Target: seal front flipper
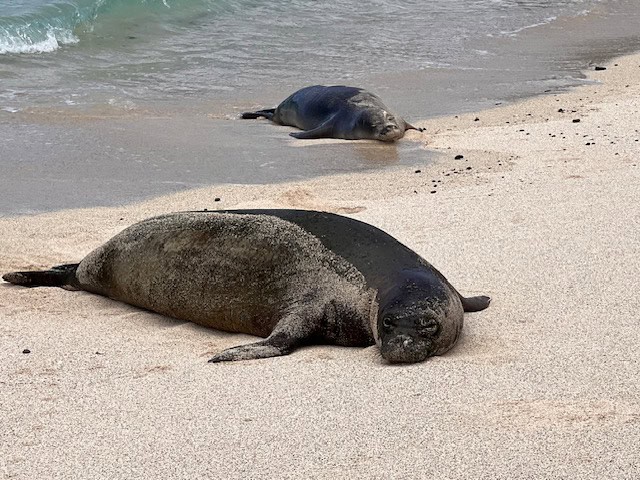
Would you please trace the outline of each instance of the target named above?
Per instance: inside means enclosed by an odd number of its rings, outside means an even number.
[[[460,296],[461,301],[463,306],[464,312],[475,312],[480,311],[485,309],[489,306],[491,299],[487,296],[464,297]]]
[[[253,112],[245,112],[241,114],[241,119],[256,119],[262,117],[271,120],[275,112],[275,108],[270,109],[266,109]]]
[[[309,343],[316,329],[316,324],[310,319],[306,319],[295,314],[291,314],[281,319],[270,335],[265,340],[245,345],[230,348],[223,351],[209,360],[208,363],[216,363],[225,361],[252,360],[287,355],[298,347]]]
[[[334,136],[332,134],[334,129],[333,124],[333,120],[332,118],[318,127],[310,130],[299,132],[293,132],[288,135],[298,139],[309,139],[326,138],[330,138]]]
[[[405,122],[405,131],[408,130],[416,130],[420,132],[423,132],[427,129],[413,126],[413,125],[407,122]]]

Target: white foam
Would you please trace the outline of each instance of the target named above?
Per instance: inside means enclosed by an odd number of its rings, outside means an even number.
[[[545,19],[541,22],[529,25],[510,31],[501,31],[499,35],[508,36],[514,36],[523,31],[529,29],[541,26],[546,25],[558,19],[556,16],[550,16]]]
[[[67,31],[61,31],[55,32],[51,30],[47,32],[47,39],[37,42],[32,42],[30,39],[11,37],[3,39],[0,43],[0,54],[48,53],[55,51],[63,44],[74,44],[80,40],[72,33]]]

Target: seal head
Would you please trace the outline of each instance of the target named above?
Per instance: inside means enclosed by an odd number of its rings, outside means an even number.
[[[377,109],[367,109],[361,111],[358,117],[356,125],[354,129],[354,135],[359,138],[368,138],[388,142],[393,142],[403,137],[406,129],[406,125],[403,119],[385,110]]]
[[[432,278],[419,271],[404,271],[402,283],[393,282],[389,289],[378,293],[378,312],[376,323],[372,328],[383,358],[391,363],[413,363],[423,361],[429,357],[443,354],[454,346],[461,332],[463,324],[463,307],[457,292],[449,290],[446,284],[434,282]]]

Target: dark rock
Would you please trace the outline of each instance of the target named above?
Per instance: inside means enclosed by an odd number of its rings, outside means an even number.
[[[578,123],[582,120],[578,119],[573,119],[572,122],[574,123]]]
[[[415,170],[414,174],[415,173],[418,174],[416,173],[421,173],[421,171],[422,170],[419,169]]]
[[[599,66],[595,66],[595,70],[598,71],[606,70],[606,67]]]
[[[221,201],[221,198],[217,197],[215,199],[214,197],[214,202],[218,202]]]
[[[25,349],[21,352],[24,354],[28,354],[32,352],[28,349]]]
[[[457,154],[454,158],[455,160],[459,160],[464,158],[464,156],[460,154],[458,156]]]

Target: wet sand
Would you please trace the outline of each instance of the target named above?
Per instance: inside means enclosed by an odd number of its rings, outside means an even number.
[[[337,142],[330,145],[296,141],[287,135],[293,129],[275,126],[266,121],[238,121],[240,111],[273,106],[297,89],[313,83],[358,85],[377,93],[389,107],[411,122],[488,108],[527,96],[556,92],[584,81],[581,69],[601,64],[605,59],[639,49],[637,4],[624,0],[594,9],[590,14],[568,17],[510,36],[475,39],[469,49],[477,54],[462,65],[426,65],[418,71],[378,71],[363,77],[344,77],[349,73],[336,71],[333,76],[318,76],[312,69],[300,80],[275,81],[270,85],[234,86],[211,95],[163,95],[145,101],[134,96],[122,97],[110,92],[86,104],[69,105],[54,97],[42,104],[29,102],[29,95],[18,91],[12,109],[0,103],[0,191],[0,217],[73,208],[119,205],[194,188],[225,183],[261,184],[299,180],[324,175],[367,171],[403,165],[410,166],[432,162],[432,150],[419,148],[427,137],[411,136],[391,146],[376,142]]]
[[[463,294],[491,294],[491,308],[467,316],[462,341],[448,354],[417,365],[386,366],[373,347],[364,349],[312,346],[286,357],[229,364],[206,364],[207,358],[221,349],[255,339],[246,336],[222,333],[179,322],[86,293],[49,289],[23,289],[0,284],[0,397],[4,428],[0,430],[0,473],[6,478],[345,478],[523,479],[527,478],[636,479],[640,474],[637,451],[640,440],[640,369],[637,280],[640,270],[640,165],[640,54],[616,59],[603,71],[588,73],[595,83],[563,94],[540,97],[505,107],[424,121],[426,148],[439,154],[435,162],[272,185],[222,185],[190,190],[128,206],[91,208],[0,219],[0,272],[76,261],[106,239],[137,220],[163,212],[201,208],[287,207],[320,209],[347,214],[382,228],[435,264]]]

